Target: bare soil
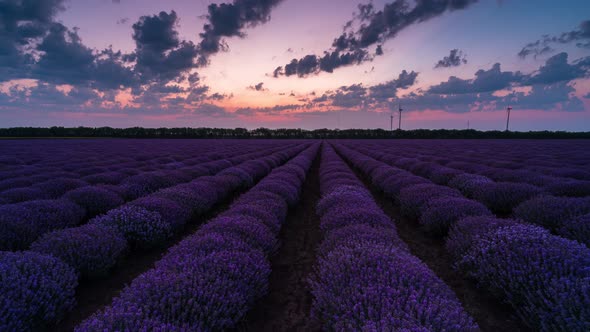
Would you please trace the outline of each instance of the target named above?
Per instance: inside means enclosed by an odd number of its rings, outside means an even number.
[[[316,248],[322,238],[319,227],[319,218],[316,213],[316,206],[320,197],[319,184],[319,153],[311,168],[303,185],[299,204],[291,211],[282,227],[279,237],[281,242],[281,246],[278,252],[270,260],[272,269],[268,295],[257,303],[242,323],[236,330],[241,331],[319,331],[321,327],[318,321],[311,317],[312,296],[309,290],[307,280],[312,272],[315,261]]]

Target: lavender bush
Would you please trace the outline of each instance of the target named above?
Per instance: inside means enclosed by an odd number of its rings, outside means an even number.
[[[90,221],[91,224],[95,224],[102,225],[113,228],[122,233],[127,241],[133,246],[146,249],[163,245],[172,235],[172,226],[164,221],[159,213],[149,211],[143,208],[135,206],[124,206],[110,211],[106,214],[95,218]]]
[[[514,217],[521,219],[525,221],[543,226],[553,230],[562,227],[567,222],[577,217],[590,212],[590,198],[574,198],[545,196],[539,196],[522,203],[515,208],[513,213]]]
[[[577,242],[554,236],[541,227],[529,225],[515,225],[500,228],[490,234],[481,237],[461,260],[460,265],[483,287],[513,306],[519,316],[533,329],[543,331],[586,331],[590,329],[590,249]]]
[[[556,230],[556,233],[564,237],[575,240],[586,245],[586,246],[590,248],[590,214],[586,214],[581,216],[576,217],[569,221],[563,223],[561,227]]]
[[[439,235],[446,235],[450,226],[462,218],[469,216],[490,216],[493,214],[482,204],[472,200],[456,197],[445,197],[441,198],[435,198],[427,202],[422,209],[419,221],[426,231]]]
[[[31,245],[32,251],[53,256],[60,259],[70,265],[83,278],[95,278],[105,276],[108,272],[115,264],[127,247],[127,243],[122,234],[112,228],[94,224],[89,224],[79,227],[71,228],[48,233],[43,236]]]
[[[117,194],[104,188],[93,186],[87,186],[79,188],[70,191],[64,195],[64,198],[69,200],[77,204],[85,209],[88,217],[90,218],[108,211],[124,203],[124,200]]]
[[[452,291],[423,263],[403,250],[390,245],[366,242],[351,246],[341,246],[331,250],[328,254],[320,256],[315,274],[311,281],[311,290],[314,297],[313,305],[315,314],[319,316],[323,323],[332,330],[366,330],[387,331],[402,330],[477,331],[478,327],[473,320],[463,309]]]
[[[53,230],[76,226],[82,221],[85,214],[85,210],[70,201],[64,200],[37,200],[0,206],[0,249],[5,250],[21,250],[26,248],[41,235]]]
[[[70,266],[53,257],[32,252],[0,252],[0,331],[22,331],[41,330],[58,321],[62,318],[64,313],[71,309],[75,302],[74,296],[77,283],[77,276]]]

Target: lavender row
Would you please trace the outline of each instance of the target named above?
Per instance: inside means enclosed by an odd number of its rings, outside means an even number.
[[[461,171],[450,171],[445,167],[403,159],[397,159],[386,153],[372,152],[362,148],[363,153],[394,165],[400,165],[416,174],[429,179],[438,184],[448,186],[458,190],[467,197],[472,198],[484,204],[493,212],[502,216],[507,216],[512,213],[513,217],[548,228],[554,233],[590,245],[590,225],[584,222],[589,218],[590,208],[590,197],[554,197],[529,184],[504,182],[494,182],[488,178],[480,175],[462,173]],[[445,200],[440,200],[439,204],[442,208],[439,213],[434,205],[429,213],[424,219],[444,213],[445,205]],[[468,205],[474,209],[481,210],[472,203],[464,203],[460,205]],[[425,195],[420,190],[416,190],[416,194]],[[440,191],[440,188],[435,188],[436,192]],[[434,187],[425,184],[425,187]]]
[[[486,213],[472,213],[461,204],[443,187],[433,196],[432,191],[425,190],[423,195],[419,194],[422,187],[435,185],[423,183],[424,179],[391,167],[345,147],[338,145],[338,150],[396,202],[400,204],[402,211],[422,206],[417,209],[419,221],[429,229],[428,225],[439,223],[428,219],[433,217],[426,214],[435,207],[440,215],[451,216],[443,230],[451,229],[446,241],[447,249],[456,262],[457,266],[489,293],[511,305],[523,322],[535,330],[548,331],[587,331],[590,327],[590,250],[577,242],[552,235],[546,230],[540,227],[509,219],[498,219]],[[446,204],[431,204],[449,196]],[[388,188],[388,184],[399,187],[395,189]],[[423,182],[416,185],[412,181]],[[458,198],[466,203],[466,199]]]
[[[72,227],[82,224],[88,219],[113,209],[124,204],[124,188],[113,186],[106,187],[100,186],[84,186],[69,191],[62,199],[52,200],[36,200],[0,206],[0,250],[14,250],[25,249],[41,235],[50,231]],[[145,196],[159,189],[190,181],[194,178],[215,174],[233,165],[237,165],[253,158],[267,155],[269,151],[262,151],[232,157],[226,160],[213,161],[191,167],[183,172],[173,171],[163,172],[159,174],[143,174],[131,178],[126,193],[134,193],[127,198],[137,198]],[[62,184],[59,189],[70,188]],[[281,148],[275,148],[270,151],[275,151]]]
[[[325,238],[319,248],[315,272],[310,282],[313,296],[313,311],[323,321],[325,330],[344,331],[396,331],[401,330],[476,331],[479,327],[466,312],[450,288],[431,271],[424,263],[409,253],[405,244],[398,236],[393,222],[376,204],[368,191],[331,147],[326,145],[323,151],[320,172],[320,181],[322,197],[317,207],[321,222],[320,226]]]
[[[140,166],[145,163],[141,161],[130,163],[125,163],[125,169],[114,169],[110,166],[111,170],[106,173],[104,169],[93,165],[83,168],[76,173],[60,172],[44,173],[24,178],[11,178],[0,183],[0,188],[5,188],[0,194],[0,203],[7,204],[40,199],[56,199],[68,192],[84,186],[95,185],[104,190],[110,190],[128,200],[135,198],[149,190],[153,191],[177,179],[180,180],[195,172],[203,171],[202,167],[207,168],[227,159],[236,156],[238,151],[234,146],[226,151],[212,151],[197,158],[178,157],[172,162],[161,165],[161,169],[145,169]],[[170,159],[157,158],[165,163]]]
[[[245,149],[256,150],[262,147],[270,147],[283,144],[276,141],[270,141],[260,142],[255,145],[242,141],[222,140],[214,141],[192,140],[102,140],[4,140],[0,142],[0,174],[0,184],[5,180],[20,177],[33,177],[51,172],[63,172],[67,174],[82,177],[93,174],[120,169],[146,171],[178,166],[179,162],[183,165],[191,165],[207,161],[203,156],[211,156],[214,160],[222,157],[214,153],[218,151],[233,151],[238,152]],[[13,159],[15,164],[6,164],[6,159]],[[4,190],[1,184],[0,189]]]
[[[456,172],[449,172],[447,168],[425,163],[420,164],[406,163],[402,160],[391,161],[396,158],[389,155],[363,150],[363,154],[372,156],[395,165],[401,165],[422,177],[427,178],[440,185],[445,185],[458,190],[465,196],[484,204],[493,212],[502,216],[512,213],[512,217],[545,227],[556,234],[590,245],[590,225],[584,221],[590,219],[590,197],[554,197],[528,184],[495,182],[483,176]],[[470,215],[476,212],[484,213],[483,209],[474,202],[441,199],[437,202],[431,202],[431,210],[421,219],[421,223],[427,225],[440,218],[442,214],[458,214],[457,209],[473,211]],[[425,188],[432,188],[434,195],[446,190],[438,186],[432,186],[427,180],[422,186],[406,190],[422,197],[426,197]],[[449,205],[447,209],[437,209],[436,204],[442,207]],[[405,179],[416,179],[407,173]],[[447,190],[447,196],[457,194]],[[387,180],[381,177],[376,182]],[[402,207],[402,211],[409,209]],[[406,193],[405,197],[412,193]],[[415,212],[411,216],[416,217]]]
[[[249,188],[257,180],[304,149],[306,145],[300,145],[259,159],[248,161],[238,166],[227,169],[216,176],[202,177],[190,183],[162,190],[150,196],[132,202],[94,219],[87,225],[63,230],[47,234],[32,245],[32,251],[14,253],[0,252],[0,274],[3,280],[12,280],[16,282],[2,283],[2,299],[0,307],[0,330],[34,330],[57,321],[74,305],[74,295],[79,277],[86,278],[95,278],[104,276],[120,257],[128,250],[151,247],[161,245],[175,232],[179,231],[192,216],[206,212],[217,201],[223,199],[239,188]]]
[[[470,172],[497,171],[497,175],[501,177],[505,175],[510,176],[510,170],[528,172],[531,176],[536,174],[537,180],[533,177],[529,178],[534,181],[542,179],[539,175],[579,180],[590,180],[590,154],[588,154],[588,142],[583,140],[576,141],[566,140],[535,141],[513,140],[445,140],[413,141],[405,141],[387,141],[375,141],[362,145],[377,150],[387,150],[388,153],[402,157],[413,158],[421,161],[438,163]],[[516,177],[517,181],[524,181]],[[526,175],[525,182],[529,179]]]
[[[498,182],[513,182],[521,184],[540,187],[544,191],[556,196],[579,197],[590,196],[590,172],[587,168],[569,169],[562,164],[555,165],[550,171],[538,172],[539,165],[542,161],[501,162],[496,153],[491,153],[492,159],[486,163],[485,158],[475,158],[471,159],[461,158],[461,152],[456,149],[446,149],[439,153],[424,148],[418,149],[403,149],[393,146],[389,146],[385,149],[377,149],[365,144],[359,144],[354,147],[363,152],[382,151],[372,154],[372,156],[396,166],[415,172],[426,175],[434,173],[440,177],[443,182],[448,176],[466,173],[483,176]],[[576,178],[561,177],[566,175],[571,175]],[[541,155],[546,157],[548,152],[544,151]],[[449,154],[453,156],[452,160],[448,158]],[[378,144],[379,147],[384,147],[383,144]],[[467,142],[460,142],[463,146]],[[533,167],[526,166],[530,163]],[[460,147],[464,150],[465,146]]]
[[[175,246],[156,264],[155,268],[139,276],[106,308],[96,313],[77,327],[77,331],[128,330],[137,331],[213,331],[230,329],[240,321],[256,301],[267,292],[270,269],[268,258],[278,247],[278,233],[290,207],[294,206],[298,200],[299,193],[307,172],[317,152],[317,143],[283,166],[278,168],[235,202],[227,211],[204,226],[198,231]]]
[[[409,172],[381,163],[371,176],[375,185],[380,188],[394,200],[398,200],[401,205],[401,212],[412,218],[416,218],[429,231],[444,235],[452,223],[465,216],[482,215],[490,215],[489,211],[480,204],[481,202],[493,212],[504,216],[512,212],[512,217],[542,226],[558,235],[590,245],[590,225],[586,222],[590,216],[590,197],[554,197],[534,189],[529,189],[530,185],[514,183],[496,183],[482,176],[462,173],[446,172],[443,168],[433,167],[414,168],[410,165],[405,165],[421,177]],[[445,185],[459,191],[465,196],[475,200],[465,200],[454,190],[449,190]],[[380,154],[364,150],[364,155],[379,156]],[[384,161],[391,160],[387,155],[381,155],[380,159]],[[425,179],[430,178],[436,185]],[[368,168],[368,172],[374,171]]]
[[[215,148],[201,144],[178,144],[174,150],[172,146],[163,143],[155,144],[151,141],[151,146],[144,146],[144,142],[130,141],[117,141],[104,140],[100,141],[86,141],[82,144],[71,145],[58,141],[53,141],[49,144],[43,141],[35,141],[35,144],[26,144],[29,148],[22,151],[18,150],[6,149],[6,141],[0,142],[0,150],[8,150],[6,154],[18,159],[19,153],[25,152],[29,160],[27,164],[17,166],[11,171],[5,170],[0,172],[0,191],[33,185],[35,183],[62,177],[81,179],[92,184],[100,183],[101,178],[110,182],[118,182],[122,176],[133,175],[143,172],[175,168],[194,165],[203,162],[211,161],[208,156],[219,159]],[[217,148],[228,152],[237,151],[235,146],[216,143]],[[22,145],[23,141],[12,141],[9,145]],[[97,149],[96,142],[100,143],[101,148]],[[147,155],[145,151],[151,151]]]

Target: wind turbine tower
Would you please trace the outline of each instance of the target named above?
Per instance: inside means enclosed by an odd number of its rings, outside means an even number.
[[[399,121],[398,130],[401,130],[401,127],[402,113],[403,110],[400,103],[398,110],[399,112]]]
[[[394,118],[393,111],[390,116],[390,131],[393,132],[393,120]]]
[[[510,106],[508,106],[507,109],[507,116],[506,131],[509,131],[509,127],[510,115],[512,109],[514,109]]]

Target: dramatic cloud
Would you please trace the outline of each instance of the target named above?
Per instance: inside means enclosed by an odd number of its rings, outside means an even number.
[[[334,91],[329,91],[319,97],[312,99],[311,103],[317,105],[326,103],[334,107],[347,108],[353,108],[372,109],[382,107],[397,98],[397,91],[400,89],[405,89],[415,84],[417,80],[418,73],[413,71],[409,72],[403,70],[396,79],[380,84],[366,87],[359,83],[347,86],[342,86]]]
[[[386,4],[382,10],[377,11],[372,3],[359,5],[359,10],[354,19],[346,24],[344,32],[332,42],[332,47],[321,56],[313,55],[307,55],[299,59],[294,59],[288,64],[283,67],[277,67],[273,72],[275,77],[282,75],[289,76],[296,75],[301,77],[322,72],[332,72],[337,68],[372,60],[375,55],[383,55],[381,44],[387,40],[395,37],[401,31],[414,24],[420,23],[448,12],[467,8],[470,5],[477,2],[477,0],[423,0],[412,2],[405,0],[397,0]],[[369,48],[374,46],[376,47],[373,55]],[[356,30],[352,26],[359,26]]]
[[[178,18],[175,10],[169,13],[165,12],[161,12],[157,15],[149,16],[142,16],[137,23],[133,24],[133,33],[132,37],[136,44],[136,50],[132,55],[127,56],[128,60],[135,61],[135,72],[140,76],[142,83],[147,83],[155,81],[169,81],[179,77],[181,74],[194,67],[194,60],[197,55],[197,47],[190,41],[180,41],[176,29]]]
[[[56,0],[34,0],[22,1],[10,0],[0,2],[0,81],[22,78],[38,79],[46,82],[58,84],[68,84],[84,87],[110,89],[133,85],[135,81],[133,72],[121,63],[121,53],[110,50],[97,51],[84,46],[76,30],[70,30],[60,23],[54,21],[56,13],[64,9],[64,2]]]
[[[54,16],[65,8],[63,0],[31,0],[27,1],[13,0],[4,0],[0,2],[0,82],[14,78],[21,78],[28,75],[30,69],[30,65],[34,62],[34,58],[28,50],[32,47],[34,48],[33,41],[44,36],[46,32],[53,24]]]
[[[527,44],[518,54],[521,58],[525,58],[530,55],[536,57],[544,54],[553,52],[555,50],[550,46],[553,44],[567,44],[575,42],[577,47],[584,48],[590,48],[590,20],[587,20],[580,23],[579,28],[568,32],[565,32],[558,36],[553,36],[545,35],[540,39],[534,42]]]
[[[539,70],[534,74],[528,77],[525,81],[526,84],[551,84],[556,82],[569,81],[587,76],[589,72],[588,64],[590,64],[590,57],[584,58],[579,60],[574,64],[568,64],[568,53],[560,53],[546,60],[545,65],[541,66]]]
[[[574,94],[575,90],[572,85],[572,80],[588,77],[590,73],[590,57],[581,58],[569,64],[567,53],[560,53],[550,58],[536,71],[527,75],[517,72],[503,72],[497,62],[490,70],[480,70],[475,73],[475,79],[466,80],[451,76],[447,81],[433,86],[421,93],[412,93],[401,99],[402,103],[408,107],[419,110],[430,109],[441,109],[448,112],[456,112],[480,111],[502,109],[509,105],[513,106],[517,109],[528,109],[574,111],[581,111],[585,108],[583,102]],[[498,90],[508,90],[507,94],[495,95]]]
[[[456,67],[467,63],[467,60],[465,54],[460,50],[456,49],[452,49],[450,52],[449,56],[445,56],[442,60],[439,60],[437,64],[433,67],[436,69],[439,68],[443,68]]]
[[[233,3],[211,4],[208,7],[207,22],[203,27],[204,32],[200,33],[201,41],[198,46],[200,54],[198,62],[201,66],[207,64],[209,56],[227,49],[227,46],[222,37],[245,37],[244,28],[253,27],[259,24],[266,23],[270,18],[271,9],[284,0],[234,0]]]
[[[499,90],[510,87],[512,84],[521,82],[524,76],[519,72],[501,71],[500,64],[496,63],[488,70],[478,70],[475,74],[475,78],[470,80],[466,80],[451,76],[447,81],[431,87],[428,90],[429,93],[438,94],[462,94],[469,93],[490,92]]]
[[[132,86],[135,81],[134,73],[128,68],[124,67],[119,61],[121,54],[108,50],[98,53],[83,45],[76,31],[71,31],[59,23],[53,23],[49,29],[48,33],[37,47],[37,51],[41,52],[39,59],[32,67],[32,77],[58,84],[67,84],[107,89],[117,89],[122,86]]]
[[[417,79],[418,73],[413,71],[409,73],[405,70],[403,70],[398,77],[398,78],[385,83],[380,84],[370,87],[371,97],[375,102],[384,102],[396,97],[398,89],[405,89],[415,84]]]

